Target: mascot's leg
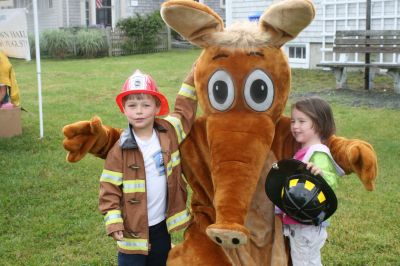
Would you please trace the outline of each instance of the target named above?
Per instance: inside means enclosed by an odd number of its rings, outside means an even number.
[[[209,239],[205,231],[208,226],[215,222],[215,210],[212,204],[212,200],[214,191],[210,175],[209,154],[206,143],[204,121],[200,118],[195,123],[190,133],[184,142],[181,147],[181,161],[184,174],[193,192],[191,202],[192,220],[184,235],[184,241],[171,249],[168,258],[167,265],[172,266],[202,265],[213,266],[217,266],[232,265],[222,248]]]

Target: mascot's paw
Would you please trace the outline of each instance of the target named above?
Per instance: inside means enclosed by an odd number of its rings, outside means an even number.
[[[207,227],[206,232],[210,239],[219,245],[225,248],[236,248],[247,243],[247,239],[250,232],[244,227],[240,225],[236,224],[213,224]]]
[[[185,232],[185,237],[184,241],[178,244],[170,250],[168,255],[167,266],[232,266],[232,262],[226,255],[226,254],[220,246],[215,244],[205,233],[202,229],[200,232],[198,221],[197,222],[193,223],[189,226]]]
[[[89,152],[96,154],[104,147],[108,139],[107,134],[107,129],[103,126],[100,118],[96,116],[90,121],[81,121],[68,125],[63,128],[63,133],[65,137],[63,141],[63,146],[68,152],[67,157],[67,161],[72,162],[76,162],[80,160]]]
[[[376,154],[372,147],[369,143],[360,140],[356,140],[347,147],[346,154],[352,170],[358,175],[363,184],[366,189],[371,191],[374,190],[377,173],[377,159]]]
[[[353,172],[357,174],[364,186],[368,190],[374,190],[378,167],[377,162],[377,157],[375,152],[372,146],[368,143],[364,141],[356,139],[347,139],[342,137],[332,136],[328,141],[328,145],[335,160],[344,170],[348,174]]]

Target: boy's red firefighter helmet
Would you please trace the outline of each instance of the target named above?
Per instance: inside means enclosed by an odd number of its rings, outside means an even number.
[[[155,82],[151,76],[143,73],[139,70],[136,70],[125,82],[120,93],[116,96],[116,101],[122,113],[124,113],[123,105],[121,100],[126,96],[130,94],[140,94],[138,93],[150,94],[156,97],[160,100],[160,110],[157,116],[165,115],[169,113],[169,107],[168,102],[166,98],[163,94],[158,91],[157,86]]]

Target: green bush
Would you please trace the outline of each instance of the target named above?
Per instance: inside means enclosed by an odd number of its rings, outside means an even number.
[[[28,33],[28,39],[30,48],[31,58],[34,59],[36,58],[36,41],[35,37],[33,33]],[[43,35],[42,33],[40,36],[39,34],[39,43],[40,55],[43,56],[47,56],[48,54],[47,48],[45,47]]]
[[[76,32],[75,38],[75,47],[76,55],[90,58],[95,57],[106,52],[106,42],[103,35],[101,31],[97,30],[89,30],[83,29]]]
[[[43,50],[48,53],[49,56],[59,58],[65,58],[66,55],[72,53],[73,41],[73,35],[70,31],[60,30],[45,30],[42,34],[41,38]]]
[[[154,49],[157,43],[157,35],[162,28],[164,27],[164,23],[158,11],[144,16],[136,14],[136,16],[120,20],[117,24],[118,27],[123,30],[128,37],[122,47],[125,50],[129,52],[134,51],[141,52],[145,52]]]
[[[35,45],[35,38],[33,34],[29,33],[28,34],[28,39],[30,51],[31,57],[33,60],[36,56]]]

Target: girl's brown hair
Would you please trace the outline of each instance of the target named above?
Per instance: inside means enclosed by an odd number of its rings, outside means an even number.
[[[320,136],[323,141],[325,141],[336,132],[336,127],[331,108],[327,102],[321,98],[316,96],[306,98],[302,99],[296,102],[292,106],[292,110],[296,109],[310,117],[313,123],[313,126]]]

